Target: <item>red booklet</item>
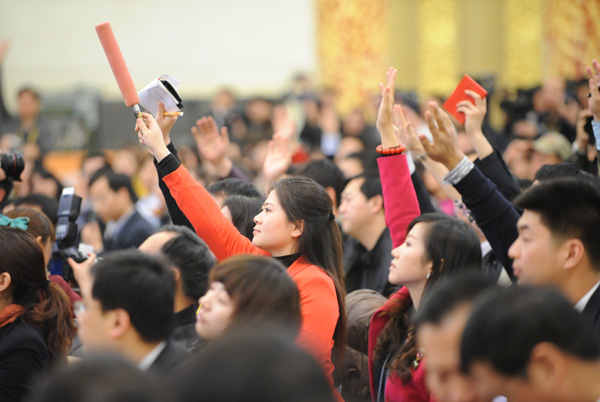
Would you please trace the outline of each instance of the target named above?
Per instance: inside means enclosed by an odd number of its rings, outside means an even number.
[[[457,103],[464,100],[467,100],[474,104],[473,98],[466,94],[464,90],[471,90],[479,94],[484,99],[487,95],[487,91],[468,75],[465,74],[455,90],[444,103],[443,108],[458,120],[461,124],[465,123],[465,114],[457,111]]]

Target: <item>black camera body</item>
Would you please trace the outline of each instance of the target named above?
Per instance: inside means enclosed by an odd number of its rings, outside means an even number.
[[[78,226],[76,222],[80,212],[82,198],[74,194],[74,187],[64,188],[59,201],[58,212],[58,220],[56,226],[56,250],[53,256],[61,259],[66,262],[67,258],[71,258],[80,264],[88,258],[79,251]],[[68,264],[64,264],[63,277],[68,281],[73,279],[73,274]]]
[[[5,202],[13,189],[13,181],[21,181],[20,176],[24,169],[25,164],[22,152],[14,152],[10,153],[6,153],[0,154],[0,168],[4,171],[6,178],[0,182],[0,193],[0,207],[3,207]]]

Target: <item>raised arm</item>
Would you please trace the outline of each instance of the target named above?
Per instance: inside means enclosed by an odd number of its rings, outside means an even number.
[[[406,229],[411,221],[420,214],[419,205],[412,182],[405,154],[383,156],[377,159],[379,168],[383,194],[386,224],[389,229],[393,247],[397,247],[403,243],[406,235]],[[394,98],[394,89],[397,70],[390,68],[387,74],[387,83],[385,87],[381,83],[382,97],[377,120],[377,127],[380,134],[383,148],[393,148],[401,145],[395,131],[393,120]],[[406,129],[412,129],[409,123]],[[402,126],[401,131],[406,128]]]
[[[450,172],[444,179],[452,183],[462,196],[462,200],[472,213],[477,223],[490,243],[499,260],[512,278],[513,276],[512,261],[508,256],[508,249],[518,235],[516,227],[519,215],[510,202],[499,192],[494,184],[482,174],[478,168],[468,160],[464,154],[459,150],[453,126],[448,116],[434,103],[430,103],[426,118],[433,137],[433,144],[424,135],[418,136],[429,157],[443,164]]]
[[[589,65],[586,70],[589,78],[589,90],[591,96],[589,100],[589,108],[592,113],[593,118],[592,125],[594,135],[596,142],[596,147],[597,155],[600,150],[600,77],[600,63],[594,58],[591,68]],[[600,158],[597,158],[599,169],[599,175],[600,173]]]
[[[501,194],[505,196],[509,201],[514,198],[521,192],[518,184],[499,153],[494,149],[485,136],[482,130],[482,126],[485,115],[487,111],[486,100],[477,93],[467,89],[465,93],[472,98],[474,103],[467,100],[457,103],[457,110],[465,114],[466,119],[465,124],[465,131],[476,153],[478,158],[475,163],[486,177],[488,177],[497,187]]]
[[[225,217],[221,212],[219,207],[204,187],[197,183],[182,165],[169,151],[164,142],[163,136],[159,126],[151,115],[143,113],[144,120],[138,118],[137,122],[138,136],[141,144],[145,144],[158,162],[160,171],[164,174],[163,180],[168,187],[170,192],[180,208],[193,226],[196,232],[209,246],[219,261],[238,254],[258,254],[269,255],[264,251],[257,248],[246,238],[240,234],[237,230]]]

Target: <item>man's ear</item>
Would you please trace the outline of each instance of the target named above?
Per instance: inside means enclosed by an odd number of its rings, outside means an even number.
[[[560,256],[564,269],[570,269],[574,268],[583,261],[581,260],[585,257],[586,253],[585,247],[580,239],[573,238],[564,242],[560,247]]]
[[[0,291],[4,291],[9,288],[11,283],[12,283],[12,279],[9,273],[8,272],[4,272],[0,274]]]
[[[181,273],[178,268],[172,267],[171,269],[173,273],[174,277],[176,283],[179,283],[181,277]]]
[[[382,195],[375,195],[369,199],[368,198],[368,202],[369,208],[372,214],[375,214],[383,210],[383,199]]]
[[[302,235],[304,227],[304,220],[299,220],[294,223],[294,226],[292,230],[291,235],[294,238],[298,238]]]
[[[111,326],[109,333],[110,337],[114,339],[122,338],[128,331],[132,327],[130,317],[127,311],[119,308],[119,309],[110,310],[106,314],[110,314]]]
[[[118,194],[121,199],[131,200],[133,202],[131,199],[131,197],[129,191],[126,187],[122,187],[117,190],[117,192]]]
[[[544,390],[546,394],[551,395],[556,386],[560,386],[564,380],[566,373],[566,367],[564,355],[556,346],[549,342],[541,342],[532,349],[529,362],[527,369],[527,378],[537,387]]]

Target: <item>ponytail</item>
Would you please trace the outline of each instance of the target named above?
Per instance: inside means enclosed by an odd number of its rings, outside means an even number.
[[[73,321],[73,314],[70,307],[70,302],[68,297],[62,288],[57,284],[50,282],[45,290],[40,287],[39,294],[39,302],[35,303],[31,303],[25,306],[26,310],[23,314],[22,321],[31,325],[39,329],[44,334],[48,348],[52,357],[63,357],[67,355],[71,346],[71,342],[76,332],[76,328]]]

